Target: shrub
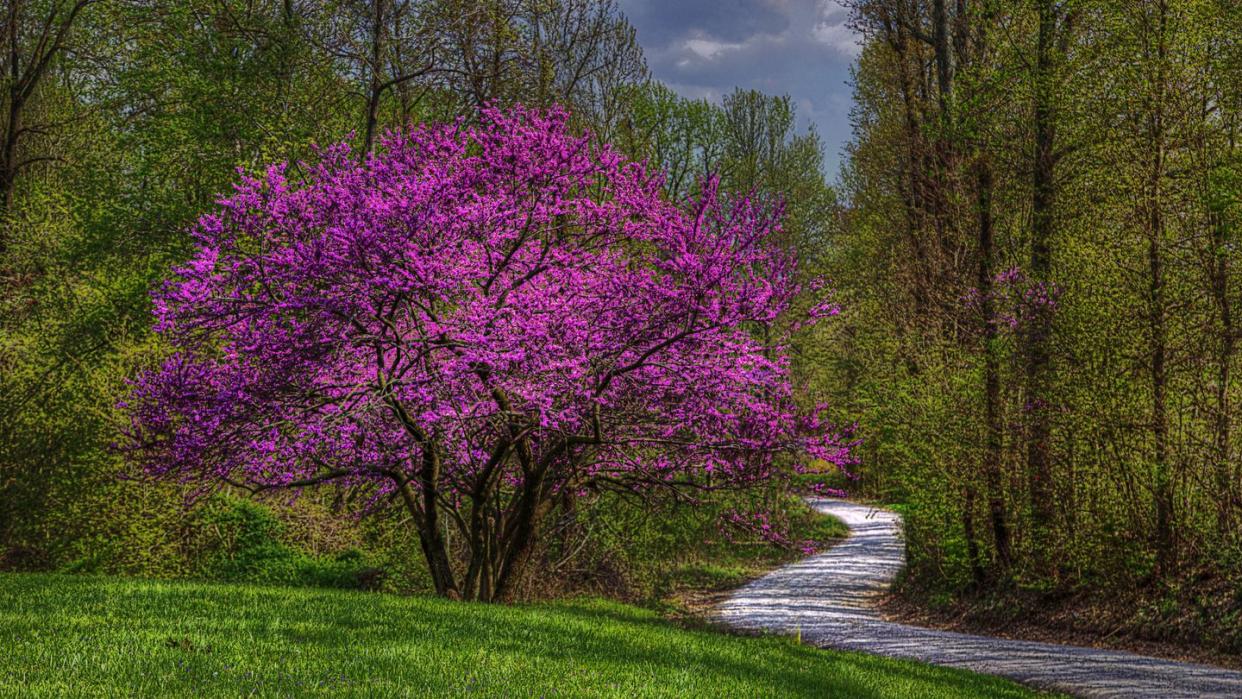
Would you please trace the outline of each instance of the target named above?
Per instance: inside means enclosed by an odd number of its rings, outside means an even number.
[[[270,509],[256,502],[218,495],[196,511],[192,521],[193,533],[189,554],[193,577],[209,580],[314,587],[374,589],[382,584],[383,573],[370,556],[352,547],[334,555],[315,555],[296,548],[283,539],[285,526]]]

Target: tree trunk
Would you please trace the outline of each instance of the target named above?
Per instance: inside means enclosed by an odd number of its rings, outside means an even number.
[[[933,0],[932,16],[933,24],[933,45],[936,63],[939,105],[942,119],[946,125],[951,115],[953,64],[950,40],[949,18],[945,0]]]
[[[512,519],[506,523],[502,533],[501,546],[502,554],[497,569],[493,600],[512,601],[524,574],[535,542],[535,535],[551,506],[542,469],[528,477],[522,488]]]
[[[22,107],[18,95],[10,95],[8,115],[2,148],[0,152],[0,220],[4,219],[11,210],[16,180],[17,158],[17,144],[21,126]],[[5,236],[0,236],[0,253],[4,252],[6,243]]]
[[[1034,283],[1047,283],[1051,274],[1052,239],[1054,231],[1056,133],[1053,106],[1053,56],[1057,19],[1055,0],[1040,0],[1033,123],[1034,129],[1034,156],[1032,206],[1032,236],[1028,275]],[[1054,514],[1051,451],[1051,418],[1049,402],[1049,389],[1051,317],[1046,313],[1037,313],[1024,333],[1027,425],[1027,467],[1031,504],[1033,540],[1039,567],[1047,571],[1049,565],[1048,536]]]
[[[490,595],[490,582],[492,578],[493,549],[491,545],[489,509],[492,505],[492,491],[472,497],[472,508],[468,538],[471,548],[471,553],[463,585],[463,594],[468,599],[476,599],[485,598]]]
[[[9,53],[7,58],[9,70],[9,90],[4,138],[0,153],[0,217],[0,225],[5,225],[4,221],[11,210],[16,177],[17,161],[17,144],[21,131],[23,99],[21,85],[21,74],[19,44],[19,1],[11,0],[6,18],[6,30]],[[0,255],[6,251],[7,234],[0,234]]]
[[[1212,293],[1218,317],[1220,335],[1216,360],[1217,366],[1217,382],[1215,394],[1214,449],[1217,508],[1217,531],[1224,541],[1237,534],[1234,522],[1234,509],[1238,486],[1231,457],[1231,405],[1229,388],[1232,377],[1232,365],[1236,351],[1236,336],[1229,293],[1230,274],[1228,240],[1228,225],[1223,211],[1213,211],[1212,216]],[[1229,153],[1234,147],[1233,135],[1230,134]]]
[[[1151,348],[1151,371],[1150,376],[1152,395],[1151,415],[1154,444],[1153,488],[1156,502],[1156,524],[1155,541],[1159,566],[1158,575],[1168,574],[1177,559],[1173,530],[1173,487],[1168,445],[1169,431],[1167,411],[1167,332],[1163,245],[1165,223],[1163,215],[1162,187],[1165,163],[1165,132],[1164,115],[1167,5],[1162,0],[1157,6],[1156,69],[1152,109],[1148,116],[1148,136],[1145,148],[1151,154],[1147,176],[1145,204],[1148,231],[1149,295],[1149,325]]]
[[[982,467],[987,493],[990,526],[997,557],[997,567],[1003,571],[1009,568],[1012,558],[1002,481],[1002,419],[1000,401],[1000,362],[997,345],[997,332],[993,294],[994,260],[994,236],[992,212],[993,176],[990,164],[984,156],[979,159],[977,169],[978,243],[979,249],[978,284],[981,306],[984,360],[984,397],[986,438]]]
[[[964,502],[962,510],[962,519],[973,583],[976,588],[982,587],[986,578],[985,568],[982,564],[974,518],[977,495],[975,487],[968,479],[964,494]]]
[[[421,546],[437,595],[452,599],[462,599],[461,591],[456,582],[449,555],[443,530],[439,520],[438,489],[439,462],[433,451],[428,451],[424,458],[418,474],[419,492],[415,492],[410,480],[398,472],[396,478],[400,493],[417,526]]]
[[[906,232],[914,257],[916,273],[912,286],[912,296],[915,318],[926,318],[929,304],[927,288],[930,283],[932,270],[922,238],[921,222],[922,192],[920,173],[923,160],[919,145],[920,139],[920,130],[914,99],[914,89],[908,70],[908,45],[906,36],[900,22],[887,22],[885,29],[890,45],[894,49],[900,80],[900,90],[902,95],[907,156],[901,181],[901,193],[906,220]]]
[[[378,126],[378,115],[383,89],[382,72],[382,63],[386,37],[385,0],[374,0],[371,54],[370,59],[370,84],[368,92],[365,132],[363,146],[360,156],[364,159],[373,147]]]
[[[1151,337],[1151,352],[1152,424],[1154,444],[1153,488],[1156,501],[1156,526],[1155,541],[1159,564],[1159,574],[1167,573],[1176,557],[1172,528],[1173,494],[1168,452],[1167,381],[1166,355],[1167,351],[1167,331],[1164,313],[1164,278],[1161,233],[1163,226],[1158,208],[1153,208],[1149,214],[1151,227],[1148,253],[1149,269],[1149,321]]]

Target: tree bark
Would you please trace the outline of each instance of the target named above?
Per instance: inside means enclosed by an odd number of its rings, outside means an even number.
[[[400,494],[416,524],[422,549],[437,595],[452,599],[461,599],[462,595],[455,578],[446,544],[444,532],[439,519],[438,491],[439,461],[429,446],[417,476],[420,491],[416,493],[409,478],[397,471],[394,475]]]
[[[975,510],[977,497],[975,485],[968,480],[965,486],[962,514],[963,529],[966,540],[973,584],[977,588],[981,588],[986,579],[986,572],[982,563],[975,523]]]
[[[1046,283],[1050,279],[1055,218],[1055,155],[1056,131],[1053,100],[1054,47],[1056,43],[1057,12],[1054,0],[1040,0],[1038,29],[1033,123],[1034,133],[1034,160],[1032,188],[1032,235],[1028,276],[1034,283]],[[1054,515],[1049,391],[1051,316],[1046,313],[1037,313],[1024,333],[1027,425],[1027,472],[1029,483],[1034,543],[1040,568],[1047,569],[1049,564],[1048,535]]]
[[[361,157],[365,158],[373,147],[378,126],[378,115],[383,89],[382,66],[383,56],[386,40],[386,18],[385,14],[386,0],[373,0],[373,19],[370,64],[370,85],[368,91],[365,132]]]
[[[1157,549],[1158,575],[1168,574],[1177,559],[1173,520],[1173,487],[1168,443],[1169,429],[1167,410],[1167,331],[1163,240],[1165,231],[1162,195],[1165,161],[1165,126],[1164,119],[1167,4],[1162,0],[1157,4],[1154,91],[1147,119],[1148,132],[1145,148],[1150,154],[1145,197],[1148,243],[1149,283],[1148,292],[1151,357],[1150,377],[1152,394],[1151,414],[1154,445],[1153,489],[1156,502],[1156,521],[1155,544]]]
[[[987,490],[989,517],[992,536],[997,556],[996,565],[1003,571],[1011,566],[1012,556],[1003,489],[1002,468],[1002,419],[1000,401],[1000,359],[998,355],[993,280],[995,273],[994,229],[992,213],[993,175],[991,166],[984,155],[977,162],[976,182],[979,260],[977,281],[981,306],[984,360],[984,399],[986,435],[982,469]]]
[[[9,77],[8,105],[3,144],[0,153],[0,213],[0,221],[6,218],[11,209],[16,176],[17,154],[17,143],[22,127],[22,110],[24,102],[21,77],[19,38],[20,0],[10,0],[5,27],[9,51],[8,59]],[[7,236],[0,234],[0,255],[6,251]]]
[[[952,56],[951,37],[949,29],[949,15],[945,0],[933,0],[932,14],[933,28],[933,46],[936,64],[939,104],[942,119],[947,123],[951,115],[953,64]]]
[[[920,128],[914,101],[914,90],[908,68],[908,40],[900,20],[895,22],[886,20],[885,29],[888,41],[895,54],[902,98],[907,155],[903,170],[901,193],[906,220],[906,233],[915,259],[916,277],[913,281],[912,297],[915,318],[926,318],[929,304],[927,288],[930,282],[932,270],[922,238],[921,222],[922,192],[920,175],[923,159],[920,149]]]
[[[511,518],[505,525],[502,535],[501,545],[502,553],[496,573],[496,580],[493,598],[500,601],[512,601],[524,573],[532,551],[536,533],[551,506],[545,482],[546,469],[541,468],[527,475]]]
[[[1222,212],[1213,212],[1212,228],[1213,261],[1212,274],[1212,291],[1219,322],[1219,347],[1216,359],[1217,367],[1217,382],[1215,395],[1214,446],[1218,533],[1224,540],[1236,534],[1234,510],[1238,486],[1231,457],[1231,405],[1229,388],[1232,377],[1232,366],[1236,352],[1237,329],[1235,329],[1229,292],[1230,273],[1228,244],[1228,227]],[[1231,137],[1230,152],[1234,148]]]

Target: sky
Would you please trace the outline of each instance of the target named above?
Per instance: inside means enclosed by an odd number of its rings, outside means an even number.
[[[861,49],[856,34],[846,26],[849,13],[834,0],[619,0],[619,5],[635,27],[653,75],[684,96],[717,100],[738,86],[791,97],[797,108],[800,130],[813,124],[823,140],[826,171],[830,179],[836,178],[843,148],[850,136],[849,112],[852,102],[848,70]]]

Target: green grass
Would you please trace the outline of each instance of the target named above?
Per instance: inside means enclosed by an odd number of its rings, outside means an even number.
[[[808,527],[807,537],[817,541],[827,542],[847,536],[849,530],[843,521],[833,515],[815,512],[813,523]]]
[[[795,551],[784,551],[771,545],[745,546],[722,543],[683,562],[667,571],[665,583],[672,592],[687,588],[705,590],[726,590],[735,588],[771,569],[804,558],[805,554]],[[848,527],[835,516],[812,512],[798,522],[792,538],[799,540],[809,539],[820,543],[826,548],[848,535]]]
[[[1033,694],[1008,682],[967,673],[852,654],[821,651],[780,638],[751,638],[677,628],[648,610],[593,600],[526,606],[479,605],[360,592],[3,573],[0,577],[0,694],[7,696],[473,696],[948,697],[1021,697]]]

